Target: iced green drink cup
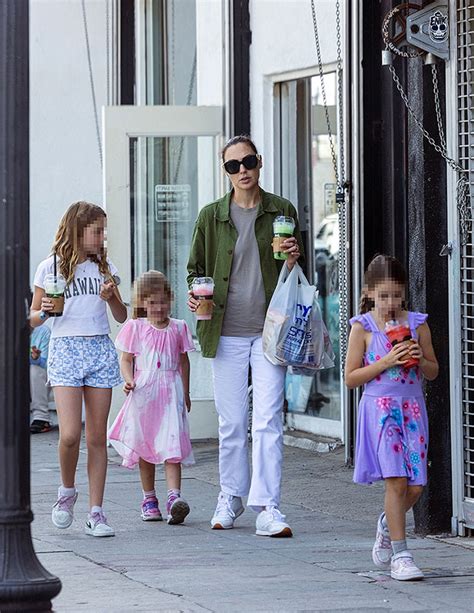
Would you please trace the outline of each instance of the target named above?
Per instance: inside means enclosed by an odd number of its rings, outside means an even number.
[[[273,226],[273,231],[274,235],[273,242],[273,248],[274,258],[278,260],[287,260],[288,254],[283,252],[283,249],[281,245],[286,239],[293,236],[295,227],[295,222],[292,217],[278,216],[274,219]]]
[[[53,302],[53,309],[47,313],[51,317],[58,317],[63,315],[64,305],[64,293],[66,285],[66,282],[64,278],[61,274],[49,274],[45,276],[44,283],[44,288],[46,296]]]

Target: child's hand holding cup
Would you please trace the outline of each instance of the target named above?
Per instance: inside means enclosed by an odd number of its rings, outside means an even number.
[[[41,306],[43,311],[47,312],[50,317],[58,317],[63,315],[64,305],[64,293],[66,286],[66,282],[64,278],[61,274],[49,274],[45,276],[44,283],[45,297],[43,297]]]
[[[385,332],[392,346],[392,347],[401,346],[405,347],[405,352],[401,357],[404,362],[404,368],[409,369],[418,366],[420,360],[416,351],[412,355],[410,351],[411,346],[419,347],[418,343],[412,338],[410,327],[407,321],[400,323],[394,319],[386,323]]]

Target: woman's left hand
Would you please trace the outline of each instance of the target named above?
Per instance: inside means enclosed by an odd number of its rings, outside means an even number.
[[[281,243],[281,247],[283,248],[283,252],[288,254],[287,264],[290,271],[294,266],[300,256],[299,246],[296,237],[290,237]]]
[[[100,290],[100,298],[107,302],[111,300],[114,295],[114,291],[115,285],[113,282],[109,281],[101,285]]]

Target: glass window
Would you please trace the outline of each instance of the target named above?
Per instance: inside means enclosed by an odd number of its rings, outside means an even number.
[[[339,333],[339,286],[338,279],[339,229],[336,202],[336,184],[325,112],[322,98],[321,81],[319,75],[306,78],[280,83],[277,89],[280,120],[279,165],[276,185],[280,184],[281,194],[289,199],[296,205],[301,219],[303,215],[303,229],[307,224],[306,247],[308,253],[307,274],[318,286],[320,307],[336,354],[335,368],[318,372],[314,377],[287,374],[286,393],[289,411],[335,420],[341,420]],[[335,151],[337,151],[336,72],[328,72],[324,78],[324,82]]]
[[[195,324],[195,319],[187,308],[186,268],[194,225],[200,207],[214,199],[215,189],[215,138],[211,136],[161,137],[142,137],[130,138],[131,183],[132,255],[132,279],[149,269],[161,270],[167,276],[175,292],[173,316],[186,320],[192,329]],[[148,153],[143,164],[142,151]]]
[[[222,0],[156,0],[148,0],[143,6],[145,50],[144,67],[141,74],[146,84],[146,93],[140,103],[159,105],[223,105],[223,37],[222,18],[223,4]]]

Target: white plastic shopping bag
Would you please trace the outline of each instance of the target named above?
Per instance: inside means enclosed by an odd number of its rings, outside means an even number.
[[[272,363],[287,366],[292,366],[302,373],[309,373],[334,366],[334,355],[327,330],[323,321],[317,298],[318,294],[316,287],[308,282],[300,266],[296,264],[290,273],[285,265],[280,275],[278,283],[267,312],[263,334],[263,346],[265,355]]]
[[[262,338],[263,350],[265,355],[270,362],[276,365],[280,365],[281,363],[276,354],[277,345],[282,332],[283,327],[287,322],[293,316],[295,308],[298,279],[295,268],[290,272],[285,264],[282,268],[276,287],[268,308],[265,320]]]

